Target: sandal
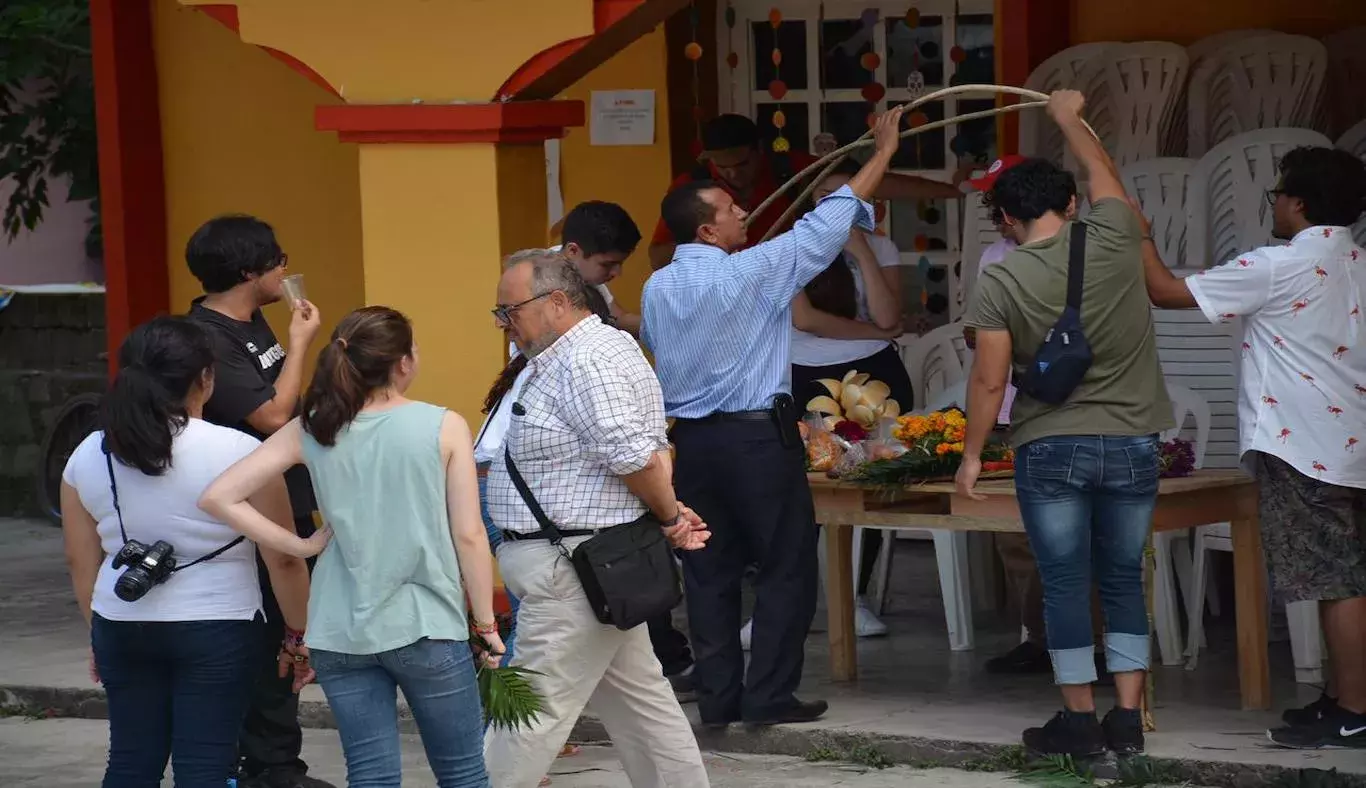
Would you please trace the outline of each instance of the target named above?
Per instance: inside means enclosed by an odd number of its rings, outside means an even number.
[[[566,744],[561,750],[556,757],[561,758],[572,757],[577,755],[582,751],[580,746],[572,744]]]

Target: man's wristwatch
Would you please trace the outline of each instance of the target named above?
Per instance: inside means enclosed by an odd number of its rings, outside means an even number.
[[[666,520],[661,520],[661,527],[666,528],[672,527],[678,524],[682,516],[682,512],[680,509],[673,517]]]

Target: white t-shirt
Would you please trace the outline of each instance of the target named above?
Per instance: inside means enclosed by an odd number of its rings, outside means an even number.
[[[883,350],[892,343],[888,340],[877,339],[861,340],[837,339],[818,336],[793,327],[791,343],[791,363],[798,366],[817,367],[846,363],[869,357]],[[869,235],[868,240],[880,268],[900,265],[899,251],[893,242],[885,236]],[[865,321],[869,320],[865,285],[861,271],[857,264],[842,255],[841,259],[848,261],[853,274],[857,297],[858,319]]]
[[[1276,456],[1306,476],[1340,486],[1366,489],[1366,450],[1357,445],[1366,438],[1366,350],[1361,341],[1362,304],[1366,304],[1366,253],[1356,246],[1348,228],[1316,226],[1298,233],[1287,245],[1258,248],[1218,267],[1201,271],[1184,281],[1208,320],[1219,324],[1243,317],[1239,400],[1240,452],[1259,451]]]
[[[102,450],[103,432],[95,432],[84,440],[71,455],[62,478],[77,491],[84,508],[95,519],[105,558],[97,574],[92,603],[93,612],[109,620],[171,622],[211,620],[251,620],[262,608],[253,543],[246,540],[217,557],[176,572],[137,601],[125,602],[114,594],[114,584],[125,568],[113,569],[110,562],[124,544],[114,506],[106,460]],[[229,467],[256,448],[260,442],[244,433],[191,418],[173,441],[171,466],[162,476],[148,476],[115,460],[112,466],[127,536],[150,547],[157,539],[169,542],[181,567],[224,546],[239,536],[232,528],[201,511],[196,503],[208,485]]]

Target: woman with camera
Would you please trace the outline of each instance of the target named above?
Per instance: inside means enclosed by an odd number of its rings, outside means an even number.
[[[210,340],[201,327],[181,317],[159,317],[133,330],[119,351],[119,370],[103,403],[99,429],[78,446],[64,470],[61,499],[66,552],[78,604],[92,631],[92,678],[105,684],[110,722],[110,754],[102,788],[153,788],[160,785],[169,756],[177,788],[221,788],[234,765],[238,738],[256,669],[263,612],[253,545],[237,536],[229,525],[200,511],[197,501],[212,480],[259,445],[253,437],[200,420],[213,387],[213,357]],[[297,641],[305,627],[309,578],[303,560],[262,550],[288,629]],[[284,532],[292,520],[283,478],[278,474],[261,485],[253,500],[271,527]],[[306,679],[307,665],[301,659],[297,679]]]
[[[321,554],[315,568],[306,642],[320,684],[335,715],[352,785],[399,785],[402,766],[395,691],[400,687],[418,725],[430,766],[440,788],[488,788],[483,756],[483,721],[469,639],[471,629],[487,646],[480,663],[495,667],[504,650],[493,614],[493,563],[485,527],[481,521],[471,434],[464,420],[455,413],[404,396],[419,370],[411,323],[400,312],[384,307],[366,307],[345,316],[320,354],[301,417],[289,423],[209,487],[200,504],[259,544],[302,556],[316,553],[319,545],[274,527],[258,510],[253,498],[263,485],[300,461],[308,467],[332,544]]]

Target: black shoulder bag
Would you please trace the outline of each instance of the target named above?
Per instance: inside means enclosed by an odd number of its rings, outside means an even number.
[[[682,599],[681,578],[671,549],[663,533],[660,521],[648,512],[635,521],[610,527],[578,545],[571,554],[564,546],[562,533],[546,514],[531,492],[505,447],[505,462],[512,481],[549,541],[570,561],[581,583],[594,614],[601,623],[610,624],[623,631],[631,629],[662,613],[672,610]]]
[[[1080,309],[1082,297],[1087,226],[1081,220],[1072,223],[1068,266],[1066,303],[1060,318],[1049,331],[1018,383],[1019,389],[1032,398],[1049,405],[1059,405],[1065,402],[1080,384],[1093,362],[1092,350],[1083,332]]]

